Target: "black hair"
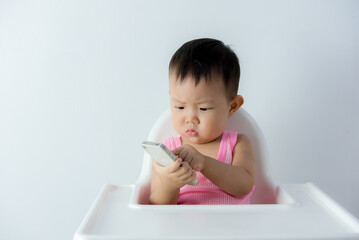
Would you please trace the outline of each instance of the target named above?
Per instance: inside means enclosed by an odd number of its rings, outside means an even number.
[[[232,50],[221,41],[215,39],[205,38],[200,39],[196,39],[185,43],[175,52],[170,61],[169,68],[170,74],[172,70],[176,75],[178,81],[183,82],[186,77],[190,76],[194,78],[196,87],[199,83],[201,78],[204,77],[206,82],[210,80],[212,75],[218,75],[225,84],[226,92],[229,99],[237,95],[240,76],[240,67],[238,58]]]

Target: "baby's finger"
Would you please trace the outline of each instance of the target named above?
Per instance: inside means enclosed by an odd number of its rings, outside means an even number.
[[[196,179],[196,173],[197,172],[193,171],[192,172],[185,180],[186,184],[188,184],[192,182]]]
[[[184,167],[184,168],[180,170],[181,178],[183,180],[189,178],[192,174],[192,169],[188,166]],[[185,168],[187,169],[184,169]]]
[[[187,184],[191,182],[195,179],[196,179],[196,172],[191,170],[187,172],[181,176],[181,180],[185,183]]]
[[[161,165],[157,162],[157,161],[153,160],[152,163],[153,166],[163,166]]]
[[[172,151],[173,154],[178,155],[180,155],[178,154],[182,151],[183,147],[183,146],[180,147],[173,150]]]
[[[182,163],[182,159],[180,158],[179,158],[175,160],[172,164],[168,166],[168,171],[171,173],[177,171],[178,168],[181,167]]]
[[[182,166],[178,168],[176,172],[177,172],[179,176],[183,175],[184,174],[188,171],[189,167],[189,165],[187,163],[183,162],[181,164]]]
[[[164,170],[164,167],[155,161],[152,161],[152,168],[155,170],[153,171],[160,172]]]
[[[196,179],[197,175],[196,171],[192,171],[192,176],[191,174],[190,180],[191,182]]]
[[[157,168],[161,166],[162,165],[160,165],[155,161],[153,159],[152,163],[152,167],[156,169]]]

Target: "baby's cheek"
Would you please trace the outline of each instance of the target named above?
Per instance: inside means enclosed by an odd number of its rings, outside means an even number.
[[[216,119],[216,118],[214,119],[210,119],[212,120],[208,122],[208,129],[210,129],[210,132],[214,134],[214,135],[221,134],[223,130],[224,127],[225,129],[225,122],[223,123],[224,122],[219,120],[221,119]]]
[[[173,123],[175,129],[177,133],[180,133],[181,129],[181,126],[180,121],[176,120],[174,120]]]

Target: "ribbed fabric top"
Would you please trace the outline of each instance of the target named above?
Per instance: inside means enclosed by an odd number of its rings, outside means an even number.
[[[254,186],[250,193],[243,197],[236,197],[225,192],[218,187],[209,180],[201,173],[197,171],[197,177],[198,183],[196,186],[186,185],[181,188],[177,204],[193,204],[210,205],[239,204],[250,204],[250,197],[254,189]],[[237,132],[229,132],[225,131],[222,135],[218,155],[216,159],[227,164],[232,164],[232,155],[234,147],[237,142]],[[182,144],[180,136],[179,136],[170,138],[164,140],[164,144],[171,150],[175,149],[183,145]]]

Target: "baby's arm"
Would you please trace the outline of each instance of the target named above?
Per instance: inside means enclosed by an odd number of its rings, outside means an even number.
[[[215,159],[202,154],[192,147],[188,145],[183,146],[173,151],[174,154],[179,155],[184,161],[188,161],[193,169],[201,172],[206,177],[221,189],[230,194],[239,197],[244,196],[252,190],[255,180],[255,160],[254,153],[251,142],[245,135],[239,134],[237,139],[237,143],[234,147],[232,165],[226,164]]]
[[[178,194],[179,196],[179,189],[186,184],[190,183],[192,181],[196,178],[196,173],[192,169],[187,162],[182,162],[182,159],[179,158],[170,165],[166,167],[160,165],[154,161],[152,165],[151,191],[150,198],[150,204],[177,204]]]
[[[232,195],[239,197],[247,195],[252,189],[255,182],[255,162],[254,151],[251,143],[248,137],[239,133],[237,140],[237,143],[234,148],[233,152],[233,156],[232,165],[225,164],[215,159],[208,157],[206,157],[204,169],[200,172],[209,179],[215,184],[223,190]]]

